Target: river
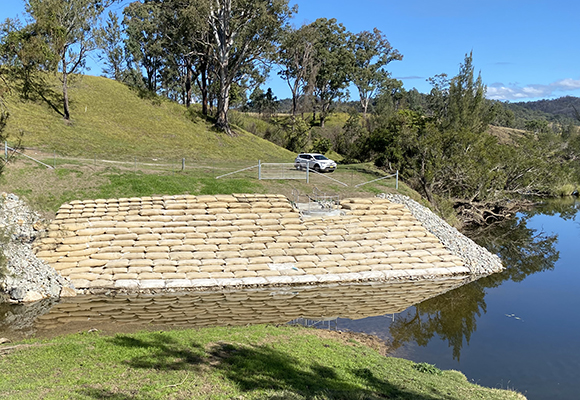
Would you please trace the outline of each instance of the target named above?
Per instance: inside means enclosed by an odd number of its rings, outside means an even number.
[[[473,382],[490,387],[514,389],[524,394],[530,400],[569,400],[579,398],[580,388],[580,269],[580,203],[569,200],[549,203],[530,212],[519,214],[517,219],[484,231],[469,233],[472,238],[501,256],[506,268],[505,272],[481,279],[419,304],[393,316],[373,317],[356,321],[340,320],[336,323],[339,328],[370,333],[391,341],[394,348],[391,355],[421,362],[428,362],[442,369],[456,369],[461,371]]]

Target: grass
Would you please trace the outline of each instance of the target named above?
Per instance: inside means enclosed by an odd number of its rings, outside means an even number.
[[[524,399],[522,395],[510,391],[485,388],[471,383],[458,371],[444,371],[435,373],[424,371],[411,361],[388,357],[354,339],[347,340],[337,333],[287,326],[258,326],[238,328],[210,328],[161,332],[142,332],[109,337],[94,333],[82,333],[44,341],[27,341],[11,353],[0,358],[0,368],[3,378],[0,382],[0,398],[21,399],[148,399],[292,399],[343,400],[358,399],[412,399],[416,400]]]
[[[55,152],[60,155],[90,158],[97,157],[116,160],[131,160],[135,157],[141,160],[152,159],[166,160],[186,158],[190,160],[247,160],[290,161],[294,158],[292,153],[245,131],[239,129],[235,137],[213,130],[211,122],[200,117],[196,107],[189,110],[182,105],[159,98],[148,100],[142,99],[137,92],[120,83],[102,77],[83,76],[75,78],[70,89],[72,122],[66,122],[45,100],[39,99],[33,101],[20,99],[15,92],[7,100],[11,116],[5,129],[12,141],[22,135],[22,145],[43,150],[49,153]],[[51,102],[59,108],[57,78],[52,78],[48,80],[53,86],[55,97]]]
[[[258,180],[257,168],[219,179],[215,177],[258,163],[249,161],[225,162],[188,162],[185,169],[181,172],[181,161],[172,164],[152,163],[108,163],[98,160],[96,166],[94,160],[62,158],[52,159],[46,157],[43,161],[50,165],[56,165],[56,169],[49,169],[27,159],[20,159],[16,162],[7,166],[4,175],[0,176],[0,187],[5,191],[14,193],[26,199],[34,209],[44,212],[50,219],[62,204],[77,199],[87,199],[149,196],[153,195],[257,193],[281,193],[291,198],[297,190],[303,195],[313,193],[314,189],[333,195],[338,194],[342,198],[362,196],[366,197],[385,192],[396,192],[394,177],[363,185],[357,189],[355,185],[373,180],[386,175],[370,164],[342,165],[333,173],[320,175],[312,174],[310,184],[303,180]],[[403,183],[399,182],[398,192],[419,199],[418,195]],[[327,178],[332,178],[348,185],[346,186]]]

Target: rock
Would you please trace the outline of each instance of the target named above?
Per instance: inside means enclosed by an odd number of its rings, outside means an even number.
[[[65,298],[71,297],[75,297],[77,294],[75,290],[73,288],[69,287],[62,287],[60,294],[60,297]]]
[[[493,254],[486,249],[480,246],[451,226],[445,221],[433,213],[432,211],[406,196],[395,194],[383,194],[377,196],[381,198],[385,198],[394,203],[403,204],[407,207],[416,219],[420,221],[424,228],[436,236],[447,249],[453,254],[460,258],[473,275],[486,275],[502,271],[504,268],[501,260],[497,255]]]
[[[41,220],[38,214],[30,210],[26,204],[13,194],[1,193],[0,198],[0,250],[3,254],[5,259],[5,265],[0,267],[0,297],[11,302],[22,302],[27,295],[27,301],[36,301],[45,298],[58,298],[62,288],[70,286],[70,281],[62,277],[44,261],[37,258],[32,248],[32,242],[45,232],[46,226]]]
[[[28,291],[22,300],[23,303],[29,303],[38,301],[43,299],[44,297],[43,295],[35,291]]]
[[[9,291],[10,297],[11,299],[16,300],[22,300],[24,297],[26,293],[24,289],[23,288],[15,287]]]
[[[4,338],[0,338],[0,344],[2,344],[11,343],[10,339]]]

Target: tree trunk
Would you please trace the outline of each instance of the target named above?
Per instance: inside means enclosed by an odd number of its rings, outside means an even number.
[[[201,69],[201,85],[200,89],[202,94],[202,111],[203,115],[207,116],[209,114],[208,103],[209,99],[208,98],[208,94],[207,69],[207,64],[205,61]]]
[[[66,120],[70,120],[69,100],[68,95],[68,74],[66,70],[66,64],[63,63],[63,99],[64,115],[64,119]]]
[[[229,91],[231,85],[227,82],[225,77],[220,77],[220,87],[218,95],[217,114],[217,119],[215,125],[218,129],[225,131],[228,135],[232,135],[228,120],[229,98]]]
[[[186,63],[186,78],[185,87],[186,91],[185,95],[186,97],[185,101],[186,107],[190,107],[191,103],[192,91],[192,86],[193,72],[190,58],[188,56]]]

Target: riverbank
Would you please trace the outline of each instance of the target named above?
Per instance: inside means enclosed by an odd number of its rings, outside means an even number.
[[[486,388],[470,383],[459,371],[442,371],[431,365],[383,356],[384,347],[375,341],[351,334],[287,326],[260,325],[251,327],[229,328],[214,328],[121,334],[111,337],[103,336],[98,332],[76,334],[45,341],[31,341],[0,346],[0,367],[3,377],[0,383],[0,396],[16,400],[36,398],[51,399],[71,398],[82,399],[106,398],[157,399],[279,399],[296,400],[377,399],[381,398],[434,400],[509,399],[523,400],[524,396],[512,391]]]
[[[50,267],[31,254],[31,245],[44,229],[36,214],[32,212],[14,195],[3,195],[3,226],[11,232],[5,251],[8,269],[0,287],[12,301],[30,302],[45,298],[74,294],[66,280],[62,280],[51,267],[70,280],[76,289],[130,291],[211,289],[217,288],[340,283],[471,276],[475,278],[503,270],[500,259],[474,243],[427,209],[405,196],[387,195],[373,199],[345,199],[332,215],[306,218],[282,195],[177,196],[81,201],[63,205],[41,240],[35,242],[36,255],[50,263]]]

